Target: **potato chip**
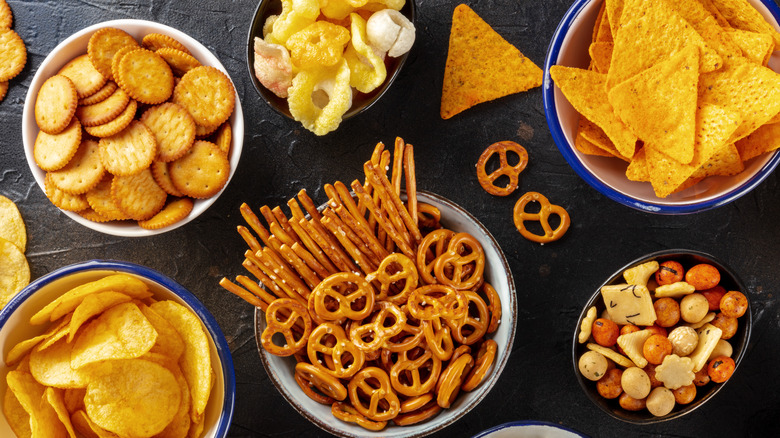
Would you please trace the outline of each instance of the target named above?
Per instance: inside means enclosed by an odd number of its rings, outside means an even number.
[[[124,293],[138,299],[148,298],[152,295],[148,288],[144,282],[128,274],[113,274],[91,282],[75,287],[46,305],[46,306],[30,318],[30,323],[34,325],[39,325],[47,322],[56,320],[68,313],[72,312],[83,301],[84,297],[90,294],[107,291],[114,291]]]
[[[139,357],[150,350],[154,345],[158,336],[157,332],[134,303],[123,303],[110,308],[82,328],[80,333],[74,340],[70,363],[73,368],[78,370],[86,365],[108,359],[129,359]]]
[[[640,140],[682,163],[688,163],[693,159],[698,91],[697,87],[699,72],[699,49],[692,45],[684,48],[669,59],[643,71],[613,87],[608,93],[609,101],[612,105],[616,114]]]
[[[454,10],[447,58],[444,75],[440,114],[443,119],[447,119],[477,104],[534,88],[542,85],[543,71],[515,47],[503,38],[470,8],[464,4],[460,4]]]
[[[4,238],[0,237],[0,308],[4,307],[8,302],[30,282],[30,272],[28,262],[22,251],[14,244]]]
[[[181,335],[171,323],[150,307],[145,305],[138,305],[139,308],[158,333],[158,336],[154,346],[151,348],[150,353],[159,353],[175,361],[179,359],[184,352],[186,347]]]
[[[83,400],[86,393],[86,388],[67,388],[63,390],[63,400],[65,405],[68,412],[73,413],[79,410],[83,410],[84,406]]]
[[[133,299],[129,295],[118,292],[110,291],[105,291],[85,296],[83,300],[73,312],[69,325],[68,336],[68,342],[72,341],[81,326],[89,319],[94,316],[102,313],[109,308],[119,304],[131,301]]]
[[[59,320],[52,331],[51,327],[46,333],[47,335],[37,348],[38,351],[42,351],[50,347],[58,341],[68,335],[70,328],[70,321],[72,317],[72,313],[69,313]]]
[[[698,47],[701,51],[699,71],[706,72],[716,70],[722,66],[723,60],[681,16],[666,4],[665,0],[625,0],[624,7],[621,17],[621,25],[615,37],[613,55],[607,79],[607,87],[610,89],[621,82],[677,53],[685,47],[691,45]]]
[[[25,410],[16,397],[10,387],[7,387],[4,397],[3,404],[3,413],[11,429],[18,438],[32,438],[32,433],[30,420],[30,416]]]
[[[743,161],[749,160],[764,153],[773,151],[780,148],[780,123],[770,123],[762,126],[752,133],[743,139],[737,142],[736,146]]]
[[[64,338],[54,343],[52,346],[44,350],[37,348],[32,351],[30,355],[30,372],[34,376],[36,381],[43,385],[61,388],[82,388],[86,386],[89,376],[87,369],[74,369],[71,365],[71,354],[73,351],[73,345],[68,343]]]
[[[71,414],[71,421],[75,429],[86,438],[119,438],[118,435],[101,428],[98,426],[89,418],[84,410],[78,410]]]
[[[27,236],[25,224],[16,204],[7,197],[0,195],[0,237],[4,238],[14,244],[23,252],[26,250]]]
[[[63,397],[63,390],[58,388],[46,387],[44,394],[44,398],[46,401],[56,413],[57,417],[67,431],[70,438],[77,438],[71,422],[69,413],[65,405]]]
[[[212,384],[212,371],[210,351],[207,335],[198,317],[188,309],[180,304],[170,301],[161,301],[151,305],[150,308],[155,311],[172,324],[179,333],[184,341],[186,346],[184,353],[179,362],[184,376],[187,381],[192,397],[192,417],[196,418],[203,414],[210,395]]]
[[[776,45],[780,45],[780,35],[764,18],[747,0],[710,0],[711,2],[728,22],[733,28],[766,34],[772,37]]]
[[[8,387],[13,393],[21,406],[30,415],[30,422],[31,436],[37,438],[56,438],[68,436],[65,427],[59,420],[55,411],[52,407],[44,398],[45,390],[44,386],[37,382],[29,373],[17,371],[10,371],[6,377]]]
[[[14,366],[20,362],[29,352],[44,340],[49,338],[69,323],[69,320],[65,319],[58,324],[53,325],[42,334],[22,341],[13,346],[6,355],[5,360],[7,366],[10,367]]]
[[[190,431],[190,425],[193,423],[190,417],[191,399],[189,388],[181,369],[176,360],[162,353],[151,351],[140,358],[161,365],[172,372],[179,386],[181,397],[181,402],[174,418],[163,431],[156,435],[155,438],[183,438],[188,436],[195,437],[201,436],[194,431]]]
[[[89,383],[84,401],[87,415],[98,426],[122,436],[137,437],[149,437],[161,432],[174,418],[181,402],[181,392],[175,377],[168,369],[154,362],[138,360],[111,360],[100,364],[101,371],[93,376]]]
[[[607,75],[576,68],[555,65],[550,68],[550,75],[555,83],[578,112],[601,128],[613,143],[620,154],[627,158],[631,158],[635,152],[637,138],[617,116],[609,102],[606,86]]]

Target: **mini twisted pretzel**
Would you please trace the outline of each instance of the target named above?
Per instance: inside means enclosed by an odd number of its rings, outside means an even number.
[[[396,417],[400,412],[400,401],[394,391],[387,373],[379,367],[366,367],[353,376],[348,385],[349,398],[354,408],[361,414],[373,421],[387,421]],[[364,400],[368,400],[368,405],[364,404]]]
[[[421,241],[417,251],[417,266],[419,275],[426,284],[437,283],[436,279],[434,275],[434,268],[436,261],[440,255],[446,252],[450,240],[456,234],[452,231],[447,229],[439,229],[431,232]]]
[[[477,354],[475,365],[468,375],[461,388],[465,391],[471,391],[481,384],[492,366],[495,360],[497,352],[497,342],[491,339],[488,339],[483,342]]]
[[[379,282],[379,294],[376,295],[376,300],[386,300],[398,305],[404,304],[407,300],[409,294],[417,287],[419,278],[416,266],[412,260],[404,255],[399,253],[392,253],[383,259],[376,272],[369,274],[365,279],[370,282],[375,281]],[[401,289],[392,295],[391,285]],[[399,282],[403,282],[403,286],[398,286]]]
[[[438,380],[442,367],[442,361],[435,356],[429,349],[425,349],[421,355],[413,359],[411,358],[412,352],[417,349],[402,352],[398,354],[398,360],[392,367],[389,373],[390,378],[393,388],[399,393],[409,397],[414,397],[423,395],[433,390]]]
[[[439,284],[431,284],[415,289],[410,295],[407,304],[410,314],[415,318],[421,320],[430,320],[439,317],[447,319],[460,319],[464,318],[468,310],[468,304],[465,298],[461,292],[450,286]]]
[[[419,409],[411,412],[400,414],[392,421],[399,426],[406,426],[419,423],[433,417],[439,413],[442,409],[434,400]]]
[[[397,353],[408,350],[415,347],[420,344],[424,336],[420,322],[414,319],[409,313],[408,306],[404,305],[400,308],[406,316],[406,322],[402,331],[395,335],[385,340],[382,348],[393,353]]]
[[[434,265],[434,273],[438,282],[452,287],[459,290],[468,290],[480,284],[484,272],[485,256],[481,245],[474,237],[467,233],[456,233],[449,241],[447,251],[439,256]],[[473,268],[466,268],[473,265]]]
[[[460,292],[466,297],[469,306],[473,302],[477,315],[472,317],[468,312],[465,318],[445,321],[452,330],[452,335],[454,339],[461,344],[466,345],[472,345],[479,341],[486,333],[490,324],[490,314],[487,305],[478,294],[472,291],[464,291]]]
[[[519,175],[525,168],[528,162],[528,154],[525,148],[514,142],[510,141],[501,141],[492,144],[482,153],[476,166],[478,180],[483,189],[489,193],[496,196],[507,196],[517,189],[519,180]],[[486,165],[489,159],[496,153],[499,154],[500,163],[499,168],[489,174],[486,173]],[[507,151],[511,151],[518,155],[519,159],[518,163],[513,166],[508,165]],[[505,187],[500,187],[495,185],[495,181],[502,176],[507,176],[511,182]]]
[[[435,395],[431,392],[417,396],[408,398],[401,403],[401,408],[400,410],[401,414],[416,411],[422,408],[430,402],[433,401],[434,396]]]
[[[308,385],[310,391],[313,386],[327,397],[339,401],[344,400],[347,396],[347,390],[339,379],[329,374],[321,368],[306,362],[298,362],[295,368],[295,377],[298,384],[308,395],[308,391],[304,387],[303,383]],[[320,402],[320,400],[312,397],[316,401]]]
[[[281,298],[273,301],[266,310],[265,315],[267,326],[261,335],[261,344],[269,353],[283,357],[290,356],[304,348],[306,345],[312,329],[312,323],[307,308],[295,300],[288,298]],[[273,343],[273,336],[277,333],[282,333],[287,344],[281,347]],[[299,321],[303,322],[304,332],[298,339],[292,329]]]
[[[423,320],[422,325],[423,333],[428,347],[436,357],[443,361],[450,360],[454,353],[454,345],[449,326],[445,323],[441,321],[441,318],[434,318],[430,320]]]
[[[419,203],[417,207],[417,219],[420,228],[430,231],[440,228],[441,211],[436,207],[426,203]]]
[[[354,423],[368,430],[377,431],[383,430],[387,426],[387,421],[378,422],[369,420],[358,412],[353,406],[346,402],[336,402],[331,405],[331,411],[332,415],[342,421]]]
[[[485,281],[481,289],[484,293],[487,299],[488,309],[490,313],[490,323],[487,330],[487,333],[492,333],[497,330],[502,314],[500,297],[494,287]]]
[[[348,378],[352,376],[362,368],[365,361],[365,354],[349,340],[343,328],[333,323],[322,323],[311,332],[307,346],[307,354],[311,363],[338,378]],[[319,361],[318,353],[324,355],[324,361]]]
[[[386,340],[402,332],[406,325],[406,314],[396,305],[388,301],[383,301],[377,305],[378,311],[372,318],[371,322],[364,324],[352,324],[349,331],[349,337],[354,344],[365,353],[377,351],[382,347]],[[369,341],[365,340],[366,336],[372,339]]]
[[[563,208],[557,205],[551,205],[547,198],[539,193],[535,192],[528,192],[521,197],[517,202],[514,208],[513,216],[516,227],[520,233],[524,237],[529,240],[540,243],[545,243],[555,241],[559,239],[565,234],[569,227],[570,223],[570,218],[567,211]],[[524,221],[539,221],[545,234],[539,235],[530,232],[524,225]],[[539,213],[529,213],[525,211],[527,203],[537,201],[541,206]],[[558,215],[560,219],[560,223],[554,231],[549,224],[549,215]]]
[[[455,399],[458,393],[462,383],[466,376],[469,372],[474,363],[473,357],[469,354],[464,354],[454,361],[452,361],[442,373],[437,386],[437,404],[441,407],[447,409]]]
[[[356,274],[348,272],[339,272],[328,277],[318,284],[312,293],[312,299],[315,311],[320,318],[330,321],[338,320],[344,317],[354,320],[359,320],[368,317],[372,310],[375,300],[374,290],[364,278]],[[328,309],[328,302],[338,303],[338,307],[334,310]]]

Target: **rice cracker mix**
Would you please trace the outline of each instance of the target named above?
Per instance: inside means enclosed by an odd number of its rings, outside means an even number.
[[[212,197],[220,192],[229,179],[230,169],[229,155],[232,136],[229,119],[235,108],[236,93],[229,76],[216,68],[202,65],[183,44],[167,35],[150,32],[139,42],[125,31],[115,28],[101,28],[91,35],[86,53],[68,62],[58,73],[45,81],[36,98],[35,118],[40,131],[35,142],[33,155],[38,166],[46,172],[46,194],[56,206],[96,222],[132,220],[145,229],[160,229],[186,218],[193,208],[193,200]]]
[[[780,35],[747,0],[694,0],[683,2],[668,0],[604,0],[597,18],[589,51],[591,62],[587,69],[556,65],[550,68],[551,77],[581,117],[575,143],[576,149],[583,154],[615,157],[627,162],[626,175],[629,180],[650,182],[657,197],[663,198],[691,187],[707,177],[736,175],[744,170],[746,161],[780,147],[780,75],[767,66]]]

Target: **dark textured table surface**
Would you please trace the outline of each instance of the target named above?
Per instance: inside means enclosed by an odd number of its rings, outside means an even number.
[[[29,58],[22,74],[11,81],[10,90],[0,106],[0,192],[17,203],[28,225],[28,255],[33,279],[70,263],[91,259],[119,259],[146,265],[175,279],[198,296],[215,316],[229,342],[234,359],[237,381],[236,407],[230,437],[327,435],[294,411],[271,384],[258,357],[253,330],[254,308],[218,287],[219,278],[240,274],[245,245],[234,229],[242,222],[238,209],[243,201],[255,207],[282,205],[303,187],[318,201],[324,201],[323,184],[360,178],[361,166],[379,140],[391,145],[396,135],[415,145],[419,188],[441,194],[475,214],[500,243],[509,260],[517,286],[518,310],[517,333],[510,359],[497,385],[474,410],[435,436],[470,436],[498,424],[518,420],[538,420],[561,424],[592,436],[779,436],[780,432],[780,315],[776,286],[780,271],[780,183],[777,172],[747,196],[714,211],[674,217],[653,215],[626,208],[599,194],[576,175],[556,149],[544,119],[541,88],[480,105],[449,120],[439,118],[439,103],[452,12],[457,2],[444,0],[417,0],[417,40],[402,74],[386,96],[376,105],[325,137],[316,137],[268,108],[252,87],[245,60],[247,33],[257,0],[101,0],[11,1],[15,29],[26,42]],[[89,25],[117,18],[151,19],[176,28],[203,42],[231,73],[243,106],[246,128],[242,158],[233,180],[217,202],[202,217],[172,232],[149,238],[121,238],[96,233],[67,218],[50,203],[35,182],[25,160],[21,140],[21,116],[28,85],[44,57],[64,38]],[[612,419],[592,404],[578,386],[571,364],[571,337],[582,305],[606,277],[629,261],[651,251],[674,247],[691,248],[711,253],[735,269],[748,286],[754,321],[753,333],[743,362],[727,386],[709,403],[681,419],[650,426],[634,426]],[[572,0],[476,0],[467,3],[501,34],[541,67],[550,38]],[[569,210],[573,224],[564,239],[541,247],[522,238],[514,228],[510,214],[520,192],[538,191]],[[508,197],[497,199],[481,190],[473,168],[484,147],[497,140],[515,140],[527,148],[531,161],[521,178],[520,191]]]

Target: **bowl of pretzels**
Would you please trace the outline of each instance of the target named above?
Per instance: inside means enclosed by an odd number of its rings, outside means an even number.
[[[243,265],[255,278],[237,275],[235,283],[224,278],[220,285],[254,305],[258,351],[266,372],[283,397],[303,416],[327,432],[341,437],[376,436],[402,437],[423,436],[440,430],[462,417],[487,396],[503,371],[513,344],[516,318],[515,286],[508,263],[496,240],[476,218],[458,205],[438,195],[416,190],[411,149],[397,148],[394,164],[380,143],[371,161],[365,163],[365,182],[326,184],[327,202],[320,207],[303,191],[288,202],[292,215],[286,218],[280,208],[261,207],[262,219],[244,205],[240,211],[250,227],[238,230],[250,247]],[[382,170],[393,167],[392,176]],[[405,177],[406,190],[399,189]]]

